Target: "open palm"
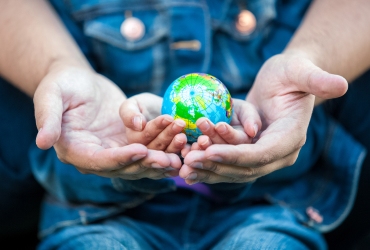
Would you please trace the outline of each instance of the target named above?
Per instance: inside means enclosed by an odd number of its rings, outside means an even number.
[[[158,151],[149,150],[144,145],[138,144],[127,145],[126,129],[119,115],[119,107],[126,98],[122,91],[106,78],[100,75],[90,71],[75,69],[68,69],[49,74],[40,85],[35,94],[34,100],[36,121],[39,131],[36,142],[39,147],[43,149],[54,147],[60,160],[72,164],[82,173],[91,173],[109,177],[119,177],[127,179],[154,178],[165,178],[164,174],[168,171],[167,167],[181,167],[175,156]]]

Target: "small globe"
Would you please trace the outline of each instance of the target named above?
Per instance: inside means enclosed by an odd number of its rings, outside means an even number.
[[[163,98],[162,110],[162,114],[168,114],[177,119],[181,119],[186,122],[186,126],[183,132],[186,134],[188,142],[196,142],[198,137],[203,133],[196,127],[196,122],[200,117],[205,117],[215,124],[219,122],[225,122],[230,123],[233,112],[233,105],[231,96],[227,88],[222,82],[212,75],[200,73],[192,73],[190,74],[184,75],[175,80],[167,89]]]

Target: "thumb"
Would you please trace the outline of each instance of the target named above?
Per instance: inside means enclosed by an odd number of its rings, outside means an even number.
[[[346,93],[348,88],[348,82],[344,77],[326,72],[310,62],[307,66],[305,70],[299,70],[297,76],[296,83],[298,83],[299,89],[301,91],[309,93],[323,99],[328,99],[340,97]]]
[[[38,129],[38,133],[36,139],[36,145],[41,149],[47,149],[53,146],[58,140],[60,136],[61,132],[61,126],[63,110],[63,102],[62,95],[59,88],[54,84],[47,84],[42,82],[39,86],[36,91],[33,99],[35,112],[36,125]]]

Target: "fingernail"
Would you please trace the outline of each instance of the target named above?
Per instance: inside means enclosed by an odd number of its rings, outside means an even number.
[[[222,125],[219,125],[218,129],[217,129],[220,134],[225,134],[227,131],[227,129],[225,125],[224,124],[220,124]]]
[[[224,160],[219,156],[211,156],[206,159],[216,162],[221,162]]]
[[[134,162],[139,160],[145,157],[147,155],[136,155],[134,156],[130,159]]]
[[[165,117],[162,122],[162,124],[166,126],[170,124],[171,122],[172,124],[173,119],[170,117]]]
[[[151,166],[153,168],[163,168],[160,164],[156,163],[152,163]]]
[[[184,179],[189,180],[195,180],[197,177],[198,176],[197,173],[191,173]]]
[[[163,169],[167,171],[172,171],[176,169],[172,167],[167,167],[165,168]]]
[[[193,185],[199,183],[198,181],[193,181],[195,182],[187,183],[189,185]]]
[[[200,126],[201,130],[206,131],[210,128],[210,124],[206,121],[203,121],[200,125],[199,123],[199,128]]]
[[[133,122],[135,129],[141,131],[142,129],[142,117],[138,115],[139,116],[135,116],[133,120]]]
[[[200,162],[193,162],[195,163],[191,164],[191,167],[199,169],[203,169],[203,164]]]
[[[256,124],[254,124],[254,130],[255,134],[254,137],[257,135],[258,131],[258,125]]]
[[[184,145],[186,143],[184,141],[178,140],[176,137],[175,139],[176,143],[180,146]]]
[[[209,139],[208,138],[202,142],[201,145],[204,146],[209,144]]]
[[[183,129],[186,125],[184,121],[180,119],[176,120],[175,120],[173,129],[178,130],[178,128],[179,128]]]
[[[181,127],[184,127],[186,125],[184,121],[181,119],[177,119],[176,121],[175,119],[175,124]]]

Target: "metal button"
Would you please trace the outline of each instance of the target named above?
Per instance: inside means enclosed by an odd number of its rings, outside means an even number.
[[[242,10],[239,14],[236,21],[236,29],[241,33],[244,35],[247,35],[253,32],[256,26],[256,19],[252,12],[251,12],[247,10]]]
[[[143,23],[140,19],[133,17],[129,17],[121,24],[120,31],[123,37],[124,37],[129,41],[135,41],[139,40],[144,36],[145,32],[145,27]]]

